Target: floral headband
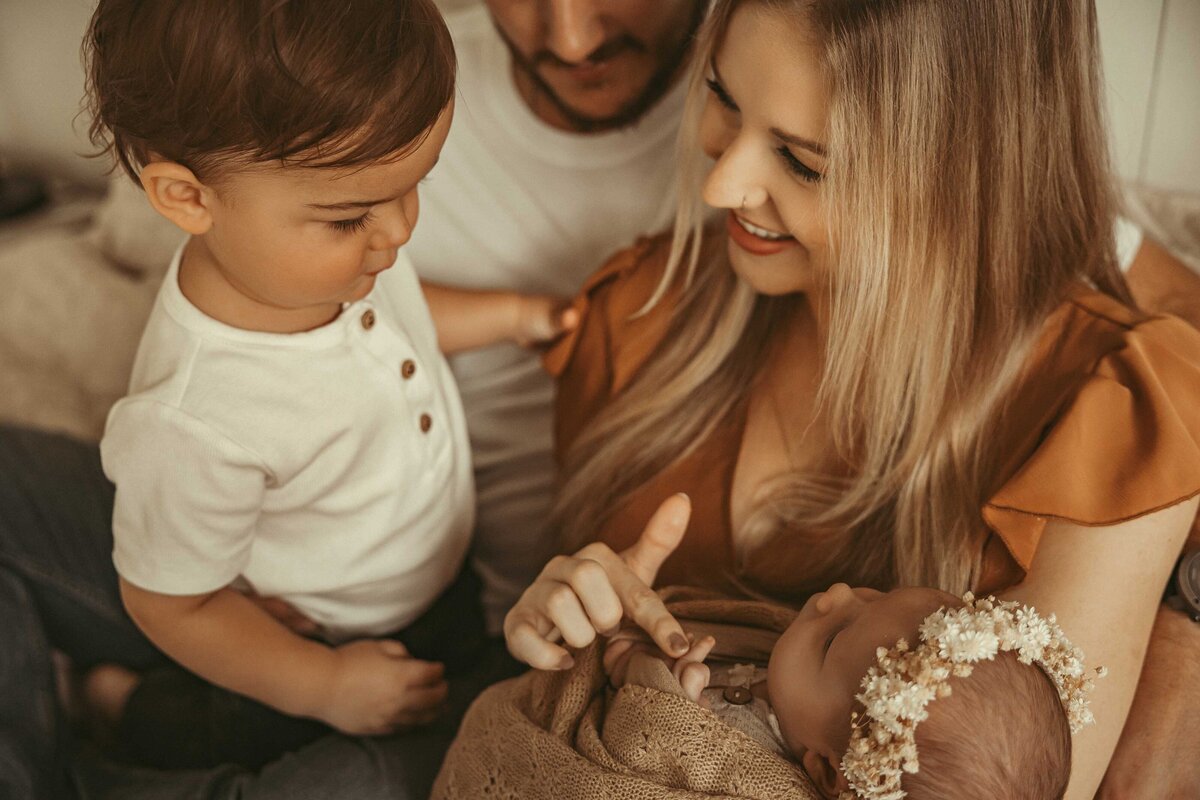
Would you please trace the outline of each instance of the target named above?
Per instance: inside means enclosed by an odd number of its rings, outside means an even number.
[[[869,669],[855,698],[865,706],[865,713],[853,712],[849,747],[841,762],[842,770],[852,791],[841,793],[840,800],[901,800],[908,794],[900,787],[903,773],[917,774],[919,767],[915,738],[916,726],[928,717],[927,706],[932,700],[950,695],[949,677],[969,677],[976,662],[993,660],[1001,652],[1016,652],[1019,662],[1039,666],[1055,685],[1073,734],[1095,721],[1086,699],[1093,686],[1092,672],[1085,673],[1081,651],[1071,645],[1052,614],[1043,619],[1033,608],[1010,601],[997,601],[994,597],[978,600],[966,592],[963,608],[942,608],[925,619],[920,628],[920,644],[912,651],[903,638],[891,649],[877,648],[877,665]],[[1094,672],[1101,677],[1107,672],[1101,667]]]

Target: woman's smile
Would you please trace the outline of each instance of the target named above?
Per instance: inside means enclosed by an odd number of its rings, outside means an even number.
[[[772,255],[799,244],[794,236],[773,231],[750,223],[731,211],[727,217],[727,228],[731,240],[744,250],[755,255]]]

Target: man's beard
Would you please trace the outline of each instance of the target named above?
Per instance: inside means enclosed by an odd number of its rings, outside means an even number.
[[[527,58],[497,25],[496,30],[510,51],[515,68],[528,78],[536,94],[548,101],[561,116],[579,133],[593,133],[622,128],[635,123],[670,90],[691,49],[694,36],[706,14],[708,2],[697,2],[692,13],[687,32],[659,66],[641,92],[613,114],[602,117],[593,117],[580,113],[564,101],[537,71],[537,65],[544,62],[564,66],[572,66],[546,49]],[[647,45],[631,36],[625,35],[605,42],[588,56],[584,61],[602,61],[614,57],[623,51],[648,52]]]

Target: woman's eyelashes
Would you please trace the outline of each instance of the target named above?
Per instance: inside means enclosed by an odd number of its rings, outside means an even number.
[[[775,149],[784,162],[786,167],[797,176],[806,181],[815,183],[820,181],[822,177],[820,173],[807,166],[796,157],[786,145],[781,145]]]
[[[340,233],[353,233],[363,231],[371,221],[372,215],[369,211],[356,218],[349,219],[329,221],[328,224],[331,228]]]
[[[776,148],[776,152],[783,161],[786,168],[791,172],[806,182],[815,183],[820,181],[822,177],[820,173],[805,164],[796,157],[787,146],[782,144]],[[728,110],[735,113],[740,113],[740,109],[722,84],[714,77],[704,79],[710,91],[721,105]]]

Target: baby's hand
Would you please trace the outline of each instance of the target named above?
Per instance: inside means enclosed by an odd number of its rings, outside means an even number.
[[[579,322],[579,312],[570,307],[569,299],[548,295],[516,295],[516,324],[513,338],[519,344],[527,347],[550,342],[575,328]]]
[[[692,640],[689,650],[677,659],[672,667],[672,673],[680,683],[687,697],[696,703],[701,704],[701,693],[708,685],[711,678],[710,669],[704,662],[715,645],[715,637],[706,636],[698,640]]]
[[[708,685],[711,676],[709,668],[704,662],[717,642],[712,636],[705,636],[698,640],[689,634],[690,649],[677,659],[666,654],[651,642],[633,636],[627,637],[617,634],[606,646],[602,663],[612,685],[619,686],[624,684],[630,658],[636,652],[646,653],[662,660],[671,670],[673,675],[679,682],[686,696],[695,703],[702,704],[701,693]]]
[[[425,724],[436,718],[446,698],[448,689],[441,664],[413,659],[401,643],[390,640],[360,640],[335,648],[336,666],[329,697],[320,718],[336,729],[351,735],[376,735],[388,733],[397,728]]]

